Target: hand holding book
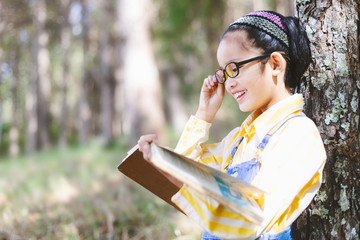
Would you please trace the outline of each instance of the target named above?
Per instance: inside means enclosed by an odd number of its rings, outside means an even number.
[[[150,160],[145,160],[139,151],[136,151],[127,156],[119,166],[119,170],[143,186],[169,203],[174,206],[171,200],[172,195],[176,193],[183,184],[183,183],[196,191],[206,194],[223,204],[230,207],[234,211],[255,223],[260,223],[263,218],[261,208],[255,199],[263,196],[264,192],[249,184],[224,173],[185,157],[165,148],[159,146],[151,142],[151,156]],[[132,168],[144,168],[148,169],[140,175],[135,174]],[[137,157],[130,161],[128,160],[136,153]],[[147,162],[146,167],[142,162]]]
[[[144,160],[148,161],[151,165],[152,164],[150,160],[151,158],[151,144],[153,143],[158,144],[158,139],[156,135],[154,134],[148,134],[150,135],[145,135],[141,136],[138,142],[139,151],[142,152]],[[171,175],[166,172],[161,170],[162,169],[158,169],[160,172],[162,174],[171,182],[179,188],[181,188],[183,184],[182,182],[175,178]]]
[[[143,153],[143,158],[148,161],[150,160],[151,156],[151,151],[150,144],[154,142],[154,143],[159,144],[157,136],[154,134],[147,134],[149,135],[145,135],[141,136],[138,142],[139,151]]]

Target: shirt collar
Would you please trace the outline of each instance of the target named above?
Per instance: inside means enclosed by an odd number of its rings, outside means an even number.
[[[260,115],[256,111],[249,115],[246,119],[241,126],[240,131],[240,136],[246,136],[248,142],[256,134],[259,140],[263,139],[268,132],[275,126],[280,123],[283,119],[292,114],[298,111],[302,111],[304,103],[303,96],[300,94],[295,94],[275,104],[268,109]]]

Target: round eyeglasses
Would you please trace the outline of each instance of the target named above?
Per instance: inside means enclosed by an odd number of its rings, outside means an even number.
[[[239,62],[231,62],[226,65],[224,69],[219,69],[215,72],[215,76],[218,82],[220,83],[224,83],[227,79],[228,77],[233,78],[237,77],[240,71],[240,68],[244,65],[251,62],[268,57],[272,54],[271,53],[267,53],[250,59]]]

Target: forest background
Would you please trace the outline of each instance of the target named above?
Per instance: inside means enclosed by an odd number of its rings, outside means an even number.
[[[110,0],[106,1],[88,0],[65,0],[57,1],[35,0],[0,0],[0,239],[198,239],[202,232],[195,224],[169,206],[129,180],[117,171],[117,166],[142,133],[157,133],[162,144],[174,147],[187,119],[196,109],[203,79],[217,70],[216,51],[220,35],[232,21],[253,10],[274,10],[286,15],[294,15],[294,1],[288,0],[239,1],[233,0],[130,0]],[[239,112],[236,102],[227,95],[211,130],[212,141],[219,141],[230,130],[241,123],[247,114]],[[359,229],[350,228],[348,232],[357,238]]]

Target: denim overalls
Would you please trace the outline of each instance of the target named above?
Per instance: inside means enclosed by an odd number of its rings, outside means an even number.
[[[291,119],[298,117],[304,117],[304,115],[293,115],[282,123],[272,134],[267,134],[262,141],[258,146],[258,152],[254,158],[250,160],[233,166],[229,165],[227,169],[227,174],[234,176],[239,179],[248,183],[251,183],[257,174],[259,170],[259,152],[261,153],[264,149],[268,143],[270,139],[283,125]],[[291,226],[286,229],[276,234],[272,234],[265,232],[256,240],[292,240],[291,233]],[[216,237],[212,235],[208,232],[204,230],[201,240],[223,240],[223,239]],[[242,137],[238,143],[231,152],[232,160],[235,154],[243,139]]]

